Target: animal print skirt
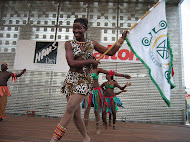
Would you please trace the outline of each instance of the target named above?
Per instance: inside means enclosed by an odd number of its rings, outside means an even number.
[[[64,95],[69,96],[75,94],[88,95],[92,94],[93,86],[93,81],[92,77],[90,73],[89,74],[74,72],[69,71],[63,84],[62,90],[61,91]]]

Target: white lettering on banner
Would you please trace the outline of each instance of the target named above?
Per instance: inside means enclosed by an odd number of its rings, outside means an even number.
[[[36,53],[35,62],[36,64],[38,60],[39,61],[43,60],[44,57],[50,54],[53,50],[57,49],[57,45],[56,47],[55,44],[56,42],[52,44],[53,45],[48,47],[50,48],[46,47],[48,48],[44,49],[40,52]],[[49,63],[47,61],[46,59],[46,63]]]
[[[46,58],[46,63],[49,64],[56,64],[56,60],[54,59],[52,59]]]
[[[130,49],[126,49],[124,46],[124,48],[120,48],[119,51],[118,51],[112,56],[105,55],[102,59],[102,61],[115,62],[134,62],[141,63],[139,60]],[[96,51],[95,51],[93,55],[97,60],[102,54]],[[109,48],[113,45],[107,45],[107,48]]]

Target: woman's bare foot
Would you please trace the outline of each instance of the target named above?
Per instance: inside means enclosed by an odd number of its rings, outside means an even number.
[[[55,142],[57,141],[52,138],[50,142]]]
[[[96,135],[99,135],[100,133],[100,131],[98,129],[96,132]]]
[[[113,123],[113,130],[117,130],[115,125]]]
[[[87,136],[87,137],[83,139],[83,142],[90,142],[91,141],[90,137]]]
[[[105,125],[105,129],[107,129],[107,125]]]

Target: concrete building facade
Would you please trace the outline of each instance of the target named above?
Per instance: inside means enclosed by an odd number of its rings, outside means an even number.
[[[114,43],[121,35],[124,30],[128,29],[150,9],[157,1],[155,0],[102,0],[80,0],[82,1],[74,0],[13,0],[1,0],[0,7],[0,63],[6,62],[9,67],[9,71],[19,72],[13,68],[17,44],[18,40],[57,41],[64,41],[73,39],[72,26],[74,18],[83,17],[88,18],[89,22],[89,27],[87,37],[102,43]],[[132,85],[129,87],[127,92],[118,96],[121,100],[125,108],[118,109],[117,120],[132,122],[159,123],[168,123],[183,124],[185,121],[185,92],[183,72],[183,59],[181,37],[181,26],[180,3],[183,1],[177,0],[167,0],[166,11],[171,47],[173,51],[174,60],[173,61],[175,74],[174,77],[174,83],[176,86],[171,92],[171,107],[167,106],[156,87],[150,79],[147,68],[142,63],[118,63],[102,62],[99,67],[110,70],[114,70],[120,73],[124,73],[132,75],[131,81]],[[25,75],[18,79],[16,83],[9,81],[8,84],[12,96],[8,98],[7,113],[20,115],[25,114],[29,110],[35,111],[35,115],[53,117],[61,117],[65,109],[66,103],[66,98],[61,94],[60,89],[65,77],[66,73],[63,72],[27,71]],[[122,78],[116,77],[116,79],[120,85],[124,85],[127,81]],[[105,76],[100,74],[100,84],[105,80]],[[94,119],[93,109],[90,115],[90,119]]]

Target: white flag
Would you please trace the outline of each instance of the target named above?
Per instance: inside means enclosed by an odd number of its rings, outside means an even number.
[[[171,89],[172,88],[176,86],[173,83],[173,63],[172,65],[173,60],[173,56],[168,37],[167,28],[166,14],[165,9],[165,0],[162,0],[157,3],[158,5],[155,6],[149,10],[149,14],[142,18],[138,21],[136,26],[130,30],[126,40],[129,46],[133,52],[136,56],[149,70],[149,74],[151,78],[151,79],[156,86],[165,102],[166,102],[169,107],[171,103],[170,101]]]

